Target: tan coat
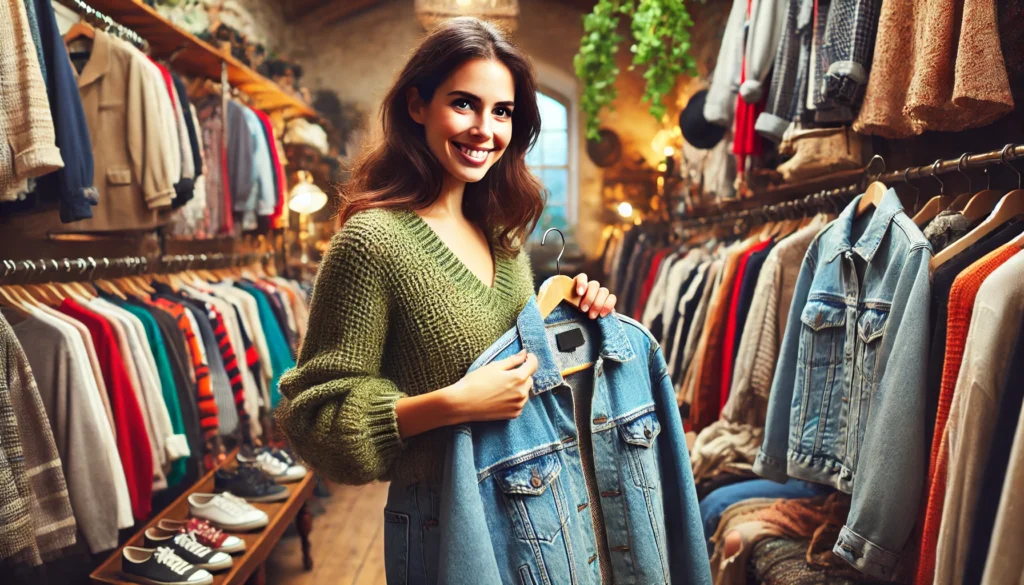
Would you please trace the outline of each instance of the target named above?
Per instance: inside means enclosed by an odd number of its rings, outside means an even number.
[[[93,209],[93,218],[66,224],[61,223],[56,213],[35,214],[18,220],[32,236],[48,232],[100,232],[120,230],[150,230],[167,222],[170,213],[160,213],[169,209],[180,169],[174,169],[174,161],[178,156],[176,138],[173,142],[174,158],[168,155],[168,144],[172,144],[159,108],[162,78],[157,85],[145,63],[145,56],[97,29],[90,57],[78,77],[78,86],[93,146],[95,181],[100,201]]]

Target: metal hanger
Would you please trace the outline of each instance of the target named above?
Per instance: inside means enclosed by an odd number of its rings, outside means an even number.
[[[567,302],[578,308],[582,298],[576,291],[573,279],[561,274],[560,267],[560,261],[565,249],[565,238],[563,233],[556,228],[550,228],[542,235],[541,246],[545,245],[548,234],[553,231],[557,232],[561,239],[562,247],[556,259],[556,269],[557,275],[547,280],[538,292],[537,301],[542,317],[546,317],[563,301]]]

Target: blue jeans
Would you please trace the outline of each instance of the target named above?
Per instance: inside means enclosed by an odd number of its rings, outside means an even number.
[[[402,484],[392,483],[389,488],[387,503],[384,512],[384,545],[386,581],[387,585],[433,585],[437,582],[440,536],[438,521],[440,513],[440,488],[422,483]]]
[[[699,505],[709,556],[713,554],[714,547],[710,540],[717,529],[721,517],[725,510],[732,505],[745,500],[759,498],[795,499],[812,497],[830,493],[834,490],[829,486],[793,479],[789,479],[785,484],[763,479],[754,479],[747,481],[728,485],[709,493]]]

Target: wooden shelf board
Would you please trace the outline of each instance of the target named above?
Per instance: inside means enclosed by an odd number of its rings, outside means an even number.
[[[170,58],[175,69],[190,76],[204,77],[219,81],[221,77],[221,62],[227,63],[229,83],[254,98],[253,107],[266,111],[285,110],[286,117],[315,117],[315,111],[296,96],[287,93],[274,82],[265,78],[231,55],[223,53],[218,49],[188,32],[179,28],[140,0],[89,0],[90,5],[119,23],[133,30],[148,41],[153,56],[159,58]]]
[[[246,551],[232,556],[235,562],[231,569],[214,573],[214,585],[242,585],[266,559],[302,506],[311,497],[315,484],[315,476],[311,470],[300,482],[285,484],[290,493],[288,499],[277,503],[253,503],[255,507],[267,513],[270,520],[268,526],[258,531],[242,533],[230,532],[246,542]],[[91,575],[92,582],[115,585],[127,585],[132,582],[125,580],[120,571],[123,546],[144,546],[144,531],[156,525],[160,519],[183,520],[189,518],[187,497],[193,493],[213,493],[215,469],[207,474],[163,511],[149,522],[105,560]],[[235,466],[235,452],[231,452],[220,468],[231,468]]]

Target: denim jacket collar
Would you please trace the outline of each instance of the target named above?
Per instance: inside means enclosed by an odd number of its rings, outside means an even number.
[[[900,201],[893,188],[888,188],[874,212],[869,224],[855,245],[851,246],[850,239],[858,203],[863,194],[856,197],[838,217],[833,228],[823,235],[821,239],[823,257],[828,264],[841,254],[851,249],[868,262],[871,261],[888,229],[889,224],[893,217],[903,209]]]
[[[548,345],[545,329],[545,319],[542,317],[535,297],[531,297],[517,319],[517,330],[524,349],[538,357],[538,369],[534,376],[533,394],[539,394],[565,383],[553,353]],[[618,318],[612,314],[596,320],[602,336],[600,354],[604,358],[620,362],[625,362],[635,358],[635,353]],[[578,309],[568,307],[563,303],[556,307],[546,320],[555,322],[587,318],[578,314]]]

